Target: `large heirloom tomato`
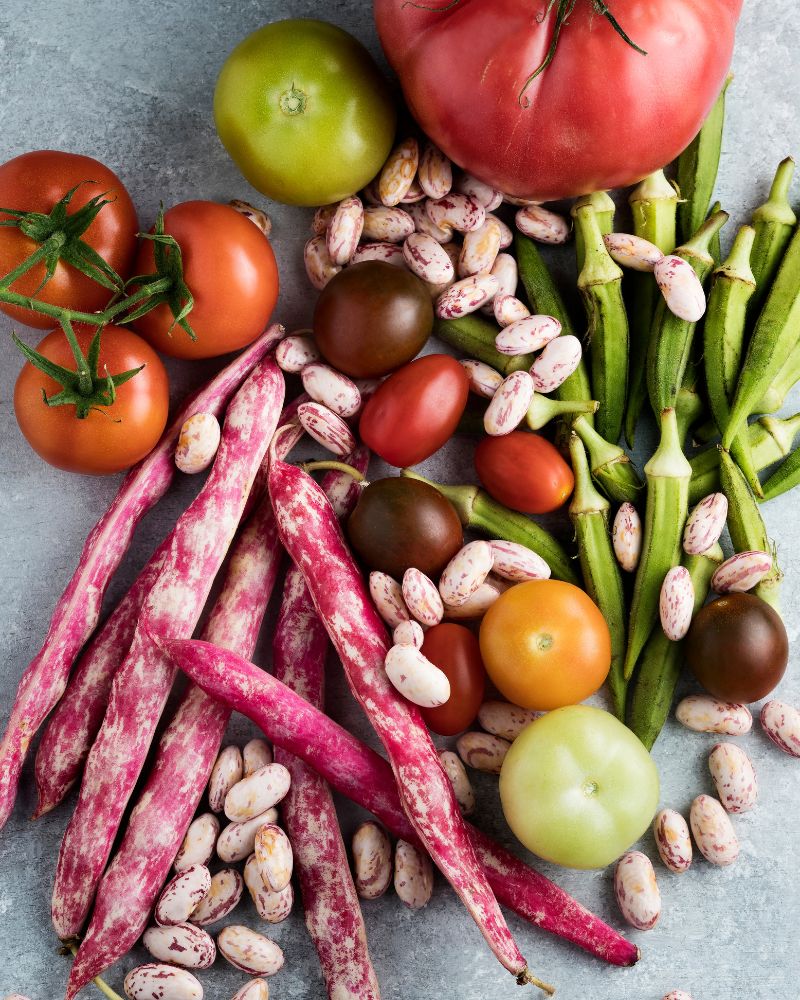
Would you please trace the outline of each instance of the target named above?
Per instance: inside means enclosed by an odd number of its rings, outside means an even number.
[[[649,0],[611,3],[611,12],[645,56],[624,41],[590,0],[578,0],[561,30],[554,59],[526,88],[525,83],[545,58],[552,41],[560,4],[532,3],[528,0],[460,0],[415,6],[402,0],[373,0],[377,26],[385,53],[400,77],[407,103],[422,128],[456,163],[507,194],[545,200],[633,184],[676,157],[693,138],[720,91],[729,65],[742,0]]]

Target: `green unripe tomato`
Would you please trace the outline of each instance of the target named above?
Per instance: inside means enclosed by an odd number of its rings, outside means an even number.
[[[649,754],[634,734],[609,713],[589,706],[577,705],[550,711],[526,727],[507,752],[500,775],[500,793],[503,810],[511,829],[524,846],[545,860],[569,867],[587,869],[603,867],[618,858],[645,832],[659,804],[659,774]]]
[[[246,179],[259,191],[278,202],[311,206],[336,202],[360,189],[377,174],[391,149],[397,116],[386,82],[367,50],[352,36],[332,24],[312,19],[293,19],[268,24],[244,39],[227,58],[218,77],[214,97],[214,116],[219,137]]]

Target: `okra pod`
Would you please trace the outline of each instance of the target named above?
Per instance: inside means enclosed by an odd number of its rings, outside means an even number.
[[[627,387],[628,361],[628,326],[626,310],[622,295],[622,270],[611,257],[606,248],[595,211],[590,203],[579,208],[575,214],[576,233],[580,232],[585,257],[585,261],[578,277],[578,287],[582,297],[587,316],[593,392],[600,404],[594,424],[601,435],[613,443],[617,442],[621,434]]]
[[[766,481],[763,486],[763,500],[773,499],[794,488],[800,481],[800,449],[792,452],[778,467]]]
[[[628,721],[629,726],[648,750],[652,748],[669,714],[684,661],[683,641],[675,642],[668,639],[661,628],[657,626],[653,629],[641,655],[638,669],[632,683]],[[700,555],[683,555],[682,564],[689,572],[694,591],[694,614],[699,611],[709,594],[711,578],[725,556],[718,542]]]
[[[680,319],[669,310],[665,301],[661,301],[656,309],[647,358],[647,386],[652,407],[657,416],[665,409],[674,407],[677,396],[691,352],[696,323]],[[701,282],[705,282],[712,270],[714,261],[709,251],[710,242],[714,234],[724,225],[728,218],[727,212],[719,212],[705,221],[691,239],[676,250],[675,254],[691,265]]]
[[[679,437],[675,409],[667,408],[661,413],[661,433],[659,447],[645,467],[647,491],[642,553],[635,579],[630,616],[624,674],[629,679],[657,618],[660,591],[666,573],[680,562],[682,534],[688,511],[688,491],[692,468],[684,455]]]
[[[661,298],[659,290],[650,274],[633,272],[626,276],[624,288],[628,301],[630,352],[628,397],[625,416],[625,438],[631,448],[634,444],[636,427],[646,396],[646,360],[654,314]],[[665,254],[672,252],[676,244],[676,222],[678,195],[661,169],[646,177],[634,190],[628,198],[632,213],[634,234],[654,244]]]
[[[728,512],[727,525],[735,552],[757,550],[772,554],[773,562],[771,572],[753,589],[755,594],[779,611],[780,586],[783,574],[778,565],[774,545],[768,536],[758,502],[744,474],[727,451],[720,448],[720,480],[722,489],[728,501]]]
[[[755,292],[750,301],[748,312],[752,319],[760,312],[792,235],[797,218],[788,201],[788,192],[794,173],[795,163],[792,157],[787,157],[779,164],[770,189],[768,199],[753,212],[752,225],[756,233],[751,258],[751,265],[756,285]]]
[[[577,214],[579,209],[586,206],[593,208],[601,234],[606,235],[613,231],[614,219],[616,207],[613,200],[606,191],[599,191],[591,194],[582,196],[575,200],[570,210],[573,220],[577,220]],[[585,263],[586,246],[583,232],[576,222],[575,229],[575,248],[577,269],[579,275]]]
[[[713,258],[715,267],[719,266],[722,260],[720,231],[718,230],[713,235],[709,244],[709,252]],[[709,209],[708,217],[713,216],[722,209],[721,203],[717,200]]]
[[[725,99],[727,89],[733,77],[729,74],[716,101],[695,138],[678,158],[676,178],[682,200],[678,208],[678,216],[681,238],[685,240],[696,231],[708,214],[719,165],[725,114]]]
[[[692,358],[687,365],[682,384],[678,392],[675,407],[680,443],[685,444],[690,430],[703,416],[706,411],[704,399],[701,395],[699,384],[701,380],[701,359]]]
[[[535,359],[533,354],[511,356],[502,354],[495,349],[495,339],[499,331],[497,325],[474,313],[459,318],[451,319],[436,319],[432,333],[440,340],[461,352],[468,357],[477,359],[489,365],[506,376],[516,371],[529,369]]]
[[[636,469],[628,456],[622,448],[605,440],[591,425],[584,416],[580,416],[573,423],[573,428],[582,441],[588,452],[593,477],[606,495],[613,501],[636,503],[641,495],[643,484]]]
[[[765,393],[757,405],[754,412],[761,413],[772,413],[782,408],[789,392],[800,379],[800,343],[798,343],[786,359]]]
[[[556,400],[549,396],[538,393],[534,394],[526,415],[526,423],[531,430],[536,431],[542,428],[552,420],[559,417],[578,414],[593,414],[597,411],[599,404],[597,400]]]
[[[615,715],[624,722],[627,684],[623,675],[623,665],[625,650],[626,607],[621,573],[613,549],[608,526],[609,501],[597,491],[592,481],[584,445],[574,430],[570,436],[570,454],[575,480],[575,488],[568,511],[574,527],[585,588],[602,613],[608,625],[611,639],[611,665],[607,679]]]
[[[473,485],[445,485],[431,481],[409,469],[402,469],[400,475],[425,482],[436,489],[452,503],[464,527],[482,532],[493,538],[500,538],[521,544],[540,555],[549,565],[553,577],[579,586],[580,582],[573,568],[572,561],[558,541],[543,527],[525,515],[509,509],[494,500],[483,490]]]

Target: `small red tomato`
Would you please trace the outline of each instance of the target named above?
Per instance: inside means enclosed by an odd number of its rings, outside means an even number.
[[[483,438],[476,447],[474,461],[477,474],[483,486],[494,499],[512,509],[523,513],[540,514],[556,510],[566,502],[574,489],[574,477],[571,469],[554,446],[546,439],[536,434],[522,431],[515,431],[507,435]]]
[[[422,715],[431,731],[443,736],[452,736],[465,730],[472,724],[484,699],[485,681],[485,671],[477,638],[469,629],[461,625],[450,623],[442,623],[427,630],[421,651],[425,657],[441,669],[450,680],[451,694],[447,702],[439,707],[422,709]]]
[[[362,441],[383,460],[397,467],[411,466],[429,457],[446,443],[454,433],[466,405],[468,394],[468,377],[463,367],[449,355],[433,354],[418,359],[402,367],[385,380],[365,406],[361,416],[359,428]]]

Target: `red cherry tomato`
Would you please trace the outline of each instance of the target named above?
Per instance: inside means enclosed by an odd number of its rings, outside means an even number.
[[[421,651],[425,657],[441,669],[450,680],[451,692],[449,700],[439,707],[421,709],[422,715],[431,731],[443,736],[452,736],[465,730],[472,724],[484,699],[485,681],[485,671],[477,638],[469,629],[461,625],[450,623],[443,623],[430,628],[426,633]]]
[[[476,448],[474,458],[475,467],[480,481],[492,497],[509,508],[523,513],[540,514],[556,510],[566,502],[574,489],[574,477],[571,469],[554,446],[546,439],[536,434],[520,431],[515,431],[507,435],[483,438]]]
[[[365,406],[361,416],[359,428],[362,441],[385,461],[397,467],[411,466],[429,457],[446,443],[455,431],[468,399],[468,377],[463,367],[449,355],[433,354],[418,359],[399,369],[382,384]]]

